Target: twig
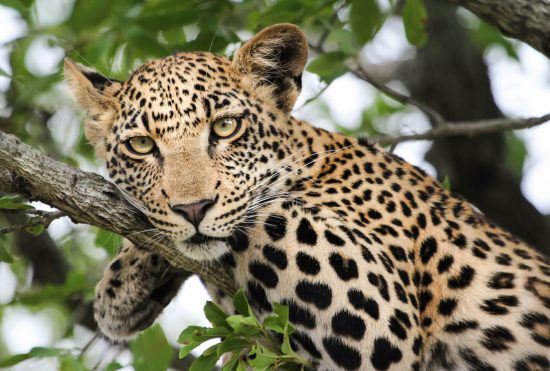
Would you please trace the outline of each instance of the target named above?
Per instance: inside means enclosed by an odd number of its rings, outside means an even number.
[[[295,111],[299,111],[305,107],[307,105],[312,102],[316,100],[328,89],[331,84],[332,83],[327,83],[323,88],[318,91],[315,95],[310,98],[309,98],[299,107],[293,110]]]
[[[522,119],[504,118],[466,122],[449,122],[439,127],[434,128],[423,133],[397,136],[385,135],[369,138],[383,145],[394,145],[398,143],[406,141],[427,140],[431,140],[444,137],[464,135],[469,136],[512,130],[525,129],[540,125],[550,120],[550,113],[542,116]]]
[[[60,211],[50,212],[45,212],[43,211],[38,215],[28,219],[26,223],[16,224],[6,227],[0,228],[0,234],[5,234],[35,226],[40,225],[44,225],[44,228],[48,228],[51,223],[56,219],[63,217],[67,215],[65,212]],[[29,209],[25,211],[30,211]]]
[[[348,67],[351,73],[352,73],[357,77],[365,81],[389,97],[403,104],[407,104],[416,107],[426,114],[431,121],[434,127],[439,127],[444,125],[446,121],[440,113],[428,106],[405,94],[399,92],[382,83],[380,83],[374,79],[370,75],[361,65],[358,61],[353,59],[348,62]],[[323,47],[309,43],[309,47],[318,53],[324,53],[325,51]]]
[[[440,127],[444,125],[446,121],[440,113],[428,106],[407,95],[397,91],[384,84],[380,83],[371,77],[369,73],[365,69],[361,67],[359,63],[354,62],[350,67],[350,71],[359,78],[367,82],[389,97],[403,104],[407,104],[415,107],[419,109],[427,115],[431,121],[434,127]]]

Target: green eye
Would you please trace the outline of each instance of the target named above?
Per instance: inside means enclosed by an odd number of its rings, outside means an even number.
[[[212,126],[212,131],[215,136],[219,138],[224,139],[228,138],[237,132],[239,128],[239,122],[236,118],[226,117],[228,118],[223,118],[215,121]]]
[[[144,136],[137,136],[127,140],[125,143],[126,146],[132,153],[140,155],[145,155],[151,153],[155,148],[155,142],[150,137]]]

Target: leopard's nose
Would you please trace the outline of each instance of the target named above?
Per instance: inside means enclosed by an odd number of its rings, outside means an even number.
[[[174,212],[179,214],[192,224],[198,229],[199,224],[203,220],[206,213],[214,204],[216,200],[214,199],[204,199],[195,203],[187,204],[179,204],[171,206],[171,208]]]

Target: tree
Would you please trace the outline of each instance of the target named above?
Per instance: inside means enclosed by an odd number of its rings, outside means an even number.
[[[237,289],[220,268],[206,268],[173,253],[169,241],[157,241],[148,233],[135,233],[149,229],[148,222],[103,177],[79,170],[74,167],[98,168],[91,149],[79,131],[68,145],[59,135],[61,125],[78,127],[78,119],[60,92],[60,63],[64,55],[93,66],[110,77],[124,79],[132,69],[144,61],[166,55],[177,50],[207,50],[230,55],[243,32],[249,34],[267,25],[278,22],[294,22],[308,31],[313,59],[307,69],[318,76],[324,85],[317,95],[303,104],[324,108],[319,98],[333,81],[347,73],[378,88],[377,98],[366,106],[358,130],[347,130],[353,135],[369,134],[392,148],[399,142],[420,139],[435,140],[427,158],[435,167],[442,181],[447,176],[453,189],[465,195],[496,221],[547,253],[550,249],[550,221],[525,199],[519,188],[524,153],[521,140],[504,131],[543,124],[550,119],[549,115],[524,119],[506,118],[495,104],[490,89],[487,68],[481,56],[484,49],[499,46],[514,58],[518,45],[484,23],[468,28],[461,24],[455,8],[446,2],[430,0],[387,1],[294,1],[280,0],[261,5],[249,0],[238,3],[230,1],[168,0],[145,2],[134,0],[103,1],[80,0],[54,22],[45,18],[44,1],[0,1],[20,16],[27,30],[6,46],[10,49],[9,71],[0,70],[10,84],[4,94],[6,105],[0,117],[0,191],[7,196],[0,197],[0,219],[6,227],[0,227],[0,237],[0,259],[14,262],[11,266],[23,283],[26,268],[35,270],[32,291],[20,291],[8,305],[20,303],[37,308],[55,305],[75,315],[62,336],[70,338],[76,322],[95,327],[90,317],[89,297],[102,265],[85,254],[91,245],[104,247],[110,255],[117,235],[126,236],[136,243],[146,243],[158,250],[175,266],[190,272],[198,272],[228,294],[233,294]],[[524,1],[511,2],[518,6],[501,6],[499,1],[482,0],[456,1],[509,35],[524,41],[549,56],[549,26],[550,3],[538,3],[536,12],[520,6]],[[416,56],[385,66],[367,64],[361,52],[365,46],[373,43],[381,28],[391,26],[392,19],[397,19]],[[157,366],[169,363],[172,354],[162,335],[154,329],[134,343],[134,368],[152,358]],[[73,222],[92,225],[94,243],[55,238],[43,231],[51,221],[67,215]],[[415,134],[385,131],[385,124],[413,110],[418,110],[428,118],[433,128],[425,133]],[[91,365],[85,357],[73,357],[72,352],[37,351],[29,356],[52,356],[67,364]],[[56,54],[54,66],[49,70],[33,61],[32,54],[38,44]],[[164,354],[153,354],[138,346],[153,340],[169,350]],[[27,206],[26,200],[44,202],[60,211],[41,211]],[[396,79],[407,87],[408,92],[392,88]],[[73,226],[66,233],[75,235],[81,232]],[[7,352],[0,344],[0,358]]]

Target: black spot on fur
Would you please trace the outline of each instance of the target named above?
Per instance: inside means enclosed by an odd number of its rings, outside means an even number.
[[[247,235],[243,232],[239,230],[237,230],[230,239],[229,237],[228,239],[228,243],[232,250],[238,253],[238,252],[242,252],[248,249],[249,244],[249,240]]]
[[[284,237],[286,233],[286,227],[287,223],[287,219],[277,214],[271,214],[266,220],[264,227],[266,232],[270,238],[274,241],[276,241]]]
[[[267,298],[264,288],[258,283],[254,281],[249,281],[247,285],[248,291],[251,301],[251,305],[267,311],[272,311],[272,307]]]
[[[468,348],[463,348],[459,350],[461,356],[471,368],[472,371],[497,371],[494,367],[487,363],[482,361],[475,353],[474,351]]]
[[[379,307],[376,301],[370,298],[366,298],[361,291],[354,289],[350,289],[348,292],[348,299],[355,309],[364,311],[372,317],[373,319],[378,320],[379,316]]]
[[[514,366],[514,371],[523,371],[542,370],[546,370],[550,369],[550,363],[548,358],[542,355],[532,354],[516,362]]]
[[[466,331],[466,330],[478,328],[479,324],[477,321],[471,320],[461,320],[463,321],[458,321],[447,324],[444,328],[444,331],[451,333],[461,333]]]
[[[441,315],[448,316],[452,315],[452,314],[455,309],[457,305],[457,301],[455,299],[450,298],[441,300],[438,306],[438,311]]]
[[[299,269],[304,273],[311,275],[317,275],[320,270],[320,264],[318,260],[314,257],[308,254],[303,252],[299,252],[296,256],[296,263]]]
[[[302,346],[303,349],[306,350],[309,354],[315,358],[320,359],[322,358],[322,355],[315,345],[313,341],[308,335],[303,332],[299,331],[297,331],[291,335],[292,339]]]
[[[328,242],[336,246],[343,246],[345,245],[345,241],[340,237],[337,235],[333,233],[328,230],[325,230],[324,235]]]
[[[422,243],[420,249],[420,257],[423,264],[427,264],[429,261],[437,251],[437,242],[434,237],[427,237]]]
[[[334,253],[330,255],[329,260],[330,264],[333,268],[339,277],[341,279],[345,281],[352,279],[358,278],[358,269],[355,260],[349,258],[349,259],[342,257],[339,253]]]
[[[392,333],[397,337],[402,340],[404,340],[407,338],[407,334],[406,330],[398,320],[395,316],[392,316],[389,321],[389,328]]]
[[[270,288],[276,287],[278,283],[278,277],[275,271],[270,266],[265,264],[258,261],[254,261],[249,264],[249,270],[252,275],[266,286]]]
[[[445,272],[449,270],[452,265],[454,261],[454,260],[453,256],[449,255],[445,255],[439,260],[438,265],[438,271],[440,274]]]
[[[448,287],[451,289],[461,289],[465,288],[469,286],[473,280],[475,276],[475,271],[471,266],[466,265],[461,268],[461,270],[459,274],[448,279]]]
[[[402,354],[400,350],[392,344],[385,338],[377,338],[374,342],[374,348],[372,352],[371,358],[371,362],[374,368],[378,370],[386,370],[390,367],[392,363],[398,363],[402,358]]]
[[[306,308],[298,304],[292,300],[286,300],[282,304],[289,306],[289,315],[290,321],[294,324],[303,326],[307,328],[311,329],[315,328],[316,324],[316,318],[314,314]]]
[[[482,345],[489,350],[494,351],[500,351],[505,350],[509,348],[509,343],[515,342],[515,338],[508,328],[501,326],[495,326],[484,330],[483,329],[484,337],[481,342]]]
[[[325,309],[329,307],[332,301],[332,293],[331,289],[327,284],[321,283],[316,283],[305,280],[301,280],[296,287],[296,293],[299,298],[305,302],[314,304],[317,308],[321,309]]]
[[[487,287],[495,289],[507,289],[514,288],[514,281],[515,277],[514,273],[504,272],[496,272],[490,278]]]
[[[323,344],[326,350],[329,355],[337,365],[345,369],[350,370],[358,369],[361,365],[361,356],[359,352],[355,349],[343,343],[340,339],[331,336],[323,339]]]
[[[366,328],[364,321],[360,317],[352,314],[344,309],[333,316],[331,321],[332,325],[332,329],[335,334],[350,337],[356,340],[360,340],[363,338]]]
[[[317,242],[317,234],[313,228],[310,222],[306,218],[302,218],[298,227],[297,232],[297,238],[298,242],[309,245],[315,245]]]
[[[287,256],[284,250],[276,248],[271,245],[265,245],[263,249],[263,254],[266,259],[282,270],[286,269],[288,263]]]

